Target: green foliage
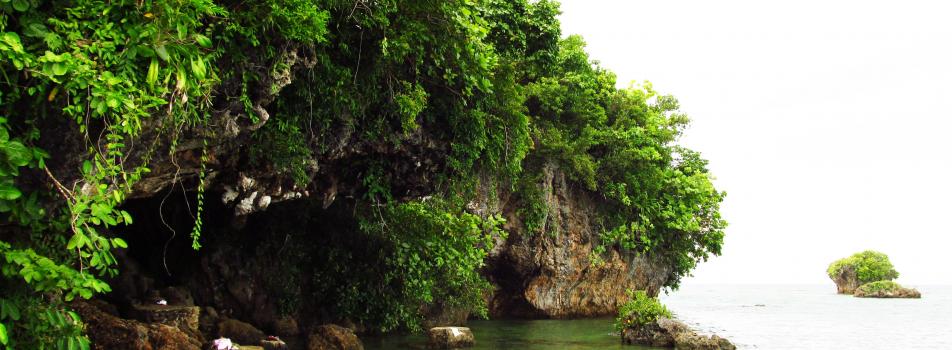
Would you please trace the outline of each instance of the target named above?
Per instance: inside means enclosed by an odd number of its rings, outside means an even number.
[[[615,329],[621,331],[622,329],[649,325],[657,321],[659,317],[664,317],[668,318],[672,317],[671,313],[657,298],[649,297],[644,290],[627,290],[628,299],[619,309],[618,315],[615,321]]]
[[[670,96],[658,95],[649,84],[617,90],[614,75],[589,62],[582,38],[571,36],[560,42],[555,64],[548,73],[528,85],[526,105],[531,116],[536,150],[529,155],[529,164],[542,164],[553,161],[573,180],[607,201],[597,209],[603,229],[602,246],[615,246],[657,257],[675,268],[665,286],[677,287],[681,277],[689,273],[697,263],[720,253],[726,222],[720,217],[719,206],[725,195],[714,187],[704,159],[697,152],[678,146],[676,142],[689,120],[680,112],[677,100]],[[536,190],[523,188],[521,196],[531,198]],[[540,166],[530,166],[529,173],[540,171]],[[527,215],[526,222],[532,223],[537,220]],[[538,209],[525,212],[537,216]]]
[[[361,230],[365,235],[381,239],[385,244],[385,260],[386,272],[380,278],[380,283],[390,288],[370,289],[350,295],[342,301],[344,308],[357,312],[360,318],[374,321],[385,331],[401,327],[418,332],[422,324],[421,305],[432,305],[436,303],[447,308],[469,310],[476,316],[487,317],[483,297],[491,288],[478,272],[493,244],[493,237],[506,236],[500,228],[504,220],[498,217],[483,218],[446,207],[444,203],[434,200],[425,202],[411,202],[387,205],[374,209],[375,214],[361,221]],[[377,301],[379,309],[366,314],[358,311],[367,306],[367,300]]]
[[[857,288],[856,293],[858,294],[873,295],[882,293],[895,292],[904,288],[901,285],[893,281],[880,280],[882,281],[878,281],[866,283]]]
[[[0,3],[0,116],[0,164],[0,219],[23,228],[29,233],[2,236],[3,277],[47,298],[86,298],[109,289],[99,278],[116,275],[114,249],[127,246],[117,235],[133,218],[119,207],[134,185],[148,172],[153,153],[166,151],[174,159],[180,137],[203,139],[197,190],[198,209],[191,237],[195,250],[200,247],[210,144],[222,126],[210,122],[223,108],[240,113],[258,128],[238,136],[251,166],[263,167],[306,188],[317,161],[333,157],[342,145],[354,145],[361,155],[355,177],[361,214],[360,235],[373,243],[380,280],[360,278],[331,292],[340,295],[339,312],[385,329],[419,328],[422,306],[460,307],[485,315],[482,294],[488,286],[476,273],[499,231],[500,218],[475,216],[465,210],[465,197],[485,175],[491,184],[511,186],[525,207],[518,211],[530,232],[544,232],[548,212],[539,175],[542,164],[554,164],[574,182],[607,202],[597,208],[603,233],[593,261],[611,245],[654,256],[674,267],[666,286],[675,286],[698,262],[720,252],[725,224],[718,211],[724,195],[713,187],[704,158],[675,144],[688,122],[673,97],[659,95],[648,85],[618,90],[614,75],[590,62],[580,37],[561,38],[558,3],[544,0],[382,1],[272,0],[253,2],[190,0],[132,2],[32,0]],[[391,179],[394,156],[408,150],[408,159],[433,156],[438,171],[434,197],[453,200],[406,200],[399,179]],[[50,156],[37,144],[54,145],[62,138],[79,141],[86,157],[78,164],[47,166]],[[37,336],[6,322],[0,330],[12,342]],[[285,314],[296,307],[293,285],[280,284]],[[354,252],[332,251],[326,258],[355,261]],[[168,150],[155,147],[167,139],[173,140]],[[356,271],[334,264],[339,274]]]
[[[260,130],[253,135],[254,142],[249,151],[252,166],[261,166],[269,163],[276,173],[290,176],[296,185],[304,187],[311,181],[308,172],[308,163],[313,157],[311,150],[308,146],[305,136],[296,124],[290,123],[284,119],[278,119],[270,123],[265,124]]]
[[[849,257],[837,260],[830,264],[827,271],[829,277],[834,279],[845,269],[850,269],[854,270],[861,284],[879,281],[888,281],[898,278],[899,274],[894,268],[886,254],[870,250],[857,253]]]
[[[9,349],[46,349],[69,350],[89,350],[90,342],[83,334],[84,327],[78,315],[57,301],[52,302],[22,293],[6,286],[8,293],[0,301],[0,348]]]

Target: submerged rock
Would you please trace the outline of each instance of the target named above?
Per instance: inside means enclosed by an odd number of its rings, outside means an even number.
[[[708,337],[701,335],[691,329],[685,324],[677,320],[661,317],[654,323],[648,325],[627,327],[621,333],[623,343],[634,345],[643,345],[655,347],[674,348],[681,350],[732,350],[737,348],[727,340],[716,335]]]
[[[358,337],[349,329],[337,325],[330,324],[317,327],[308,337],[307,350],[363,350],[363,346]]]
[[[470,347],[475,344],[475,339],[470,329],[466,327],[434,327],[429,330],[428,337],[428,344],[430,348],[437,349],[453,349],[457,348]]]
[[[903,287],[897,283],[889,281],[880,281],[865,284],[856,289],[853,295],[856,297],[871,298],[921,298],[921,294],[917,289]]]

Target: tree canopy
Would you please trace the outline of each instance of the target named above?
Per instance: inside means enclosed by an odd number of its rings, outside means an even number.
[[[478,309],[480,283],[475,273],[486,250],[484,234],[497,228],[496,218],[475,216],[465,210],[474,180],[487,173],[499,187],[533,197],[534,178],[544,163],[555,163],[577,184],[605,202],[598,208],[601,252],[610,247],[656,256],[671,265],[673,272],[665,285],[673,287],[699,262],[720,253],[726,223],[718,212],[725,194],[714,188],[706,161],[698,153],[676,144],[689,120],[674,97],[657,93],[649,83],[618,89],[615,75],[591,61],[579,36],[561,36],[557,2],[520,0],[401,1],[271,0],[254,2],[225,0],[96,1],[0,0],[0,212],[3,289],[19,291],[0,297],[0,303],[23,310],[51,310],[67,317],[43,316],[38,311],[0,314],[2,345],[25,347],[46,341],[36,330],[49,323],[77,344],[86,341],[76,331],[79,320],[60,302],[110,291],[103,279],[117,274],[114,250],[126,247],[121,228],[136,219],[120,207],[135,186],[153,170],[155,157],[176,152],[186,140],[200,149],[193,247],[201,248],[202,210],[212,160],[208,150],[227,135],[236,134],[242,149],[241,166],[265,166],[293,186],[307,188],[316,180],[310,167],[332,157],[344,138],[364,157],[352,163],[361,203],[386,210],[366,211],[366,219],[422,220],[425,228],[382,232],[392,243],[394,272],[413,257],[398,246],[437,243],[449,236],[453,245],[431,252],[462,264],[454,267],[425,265],[393,276],[405,289],[408,303],[430,302],[434,296],[460,296],[459,304]],[[402,147],[436,159],[434,186],[415,198],[404,198],[383,167],[394,166],[381,150]],[[403,305],[389,326],[402,325],[414,310]],[[439,208],[422,204],[422,194],[444,198]],[[529,199],[524,212],[529,223],[540,206]],[[36,303],[40,295],[57,302]],[[432,283],[450,277],[450,283]]]
[[[869,250],[857,253],[849,257],[837,260],[830,264],[827,271],[830,278],[835,278],[844,270],[849,269],[854,271],[861,284],[879,281],[890,281],[898,278],[899,274],[894,268],[887,255],[876,251]]]

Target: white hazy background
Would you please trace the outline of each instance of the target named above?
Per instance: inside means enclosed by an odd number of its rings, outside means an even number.
[[[586,39],[591,57],[618,75],[620,85],[649,80],[659,92],[676,96],[693,121],[681,142],[708,158],[718,187],[728,193],[721,212],[730,223],[722,256],[701,264],[688,283],[830,283],[824,272],[831,261],[868,248],[887,253],[901,275],[899,281],[908,285],[952,284],[950,268],[952,197],[952,3],[916,1],[635,1],[563,0],[561,21],[564,35],[579,34]]]

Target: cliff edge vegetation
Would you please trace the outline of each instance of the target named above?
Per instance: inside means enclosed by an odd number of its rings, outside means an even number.
[[[652,261],[664,287],[675,287],[698,263],[720,253],[726,224],[718,211],[725,194],[713,186],[705,158],[676,142],[690,121],[674,97],[657,93],[648,83],[618,89],[615,75],[590,60],[581,37],[561,35],[556,2],[481,0],[446,1],[226,0],[91,1],[0,0],[0,145],[0,346],[11,348],[88,348],[83,322],[67,302],[100,296],[118,304],[142,301],[129,289],[170,287],[203,278],[215,292],[195,291],[195,304],[234,303],[233,317],[250,317],[259,327],[282,317],[295,317],[307,325],[345,318],[375,330],[420,329],[430,308],[446,307],[486,315],[483,295],[492,289],[480,271],[493,248],[515,224],[539,235],[551,234],[541,173],[551,168],[594,204],[588,221],[598,234],[589,244],[593,267],[622,253]],[[516,198],[521,209],[505,221],[498,207],[481,205],[501,197]],[[154,285],[126,283],[137,259],[154,279]],[[261,212],[300,209],[291,213],[271,213],[279,224],[260,227]],[[224,248],[240,240],[245,257]],[[231,259],[250,266],[235,273]]]

